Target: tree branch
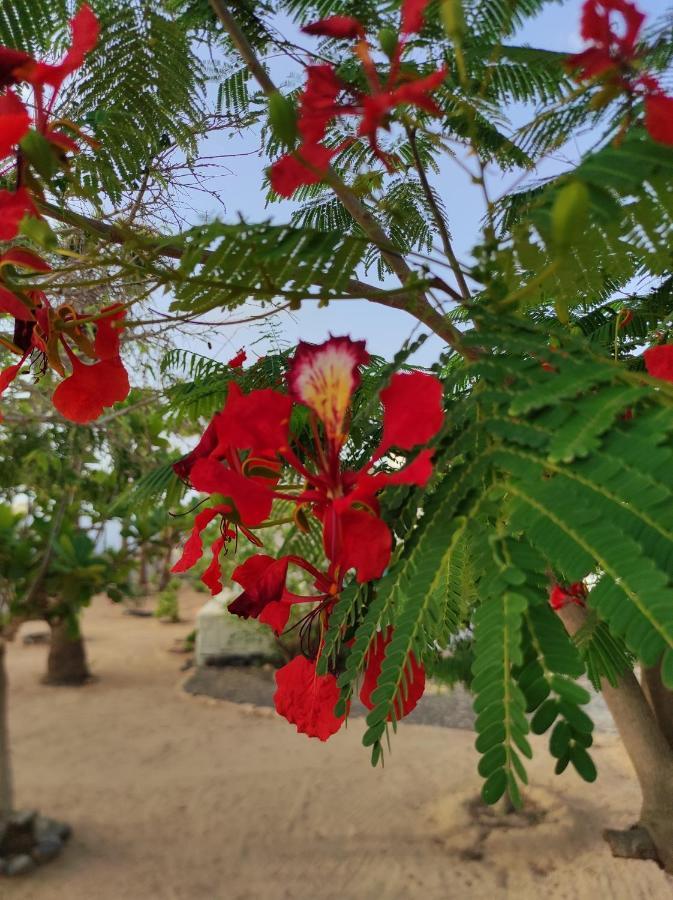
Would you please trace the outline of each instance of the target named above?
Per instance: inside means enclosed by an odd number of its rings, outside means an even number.
[[[403,285],[411,278],[413,272],[404,258],[396,248],[375,217],[343,181],[331,166],[326,173],[325,180],[354,220],[373,244],[379,247],[384,258]],[[227,31],[235,47],[264,92],[267,96],[276,92],[276,86],[258,59],[254,49],[233,16],[224,0],[210,0],[211,7]],[[462,345],[461,333],[443,316],[434,309],[420,290],[413,298],[409,297],[407,304],[402,308],[429,327],[451,346],[468,359],[472,356]]]

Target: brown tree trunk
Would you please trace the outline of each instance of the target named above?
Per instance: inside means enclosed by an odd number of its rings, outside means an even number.
[[[171,564],[173,548],[172,544],[168,545],[164,559],[162,570],[158,587],[160,592],[166,589],[171,579]]]
[[[59,620],[50,621],[51,637],[46,674],[43,680],[45,684],[58,685],[81,685],[91,678],[88,668],[84,641],[79,633],[74,638],[65,621]]]
[[[604,834],[615,856],[657,859],[667,871],[673,872],[673,751],[659,725],[655,714],[633,672],[627,670],[615,688],[605,680],[601,680],[601,690],[637,776],[642,792],[642,805],[638,822],[628,831],[607,830]],[[558,612],[569,634],[574,635],[586,621],[586,609],[569,603]]]
[[[0,831],[3,823],[7,821],[13,810],[13,785],[9,741],[8,698],[8,685],[5,656],[6,652],[6,642],[0,635]]]
[[[661,660],[658,665],[651,667],[644,667],[642,671],[642,686],[645,694],[653,710],[659,727],[673,750],[673,693],[664,686],[661,676]]]

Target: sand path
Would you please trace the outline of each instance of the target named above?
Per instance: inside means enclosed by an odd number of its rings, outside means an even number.
[[[99,680],[81,689],[44,688],[37,680],[45,665],[45,647],[16,644],[9,651],[14,756],[18,803],[71,822],[76,834],[61,858],[28,878],[0,881],[1,900],[332,900],[480,898],[614,900],[673,898],[673,882],[652,863],[613,861],[600,837],[601,827],[627,825],[637,808],[638,795],[626,758],[613,735],[598,735],[599,782],[587,788],[572,772],[555,779],[548,756],[540,752],[530,767],[532,808],[525,815],[504,823],[473,803],[480,786],[471,732],[425,726],[402,726],[384,771],[371,769],[360,740],[364,722],[355,720],[326,746],[303,737],[269,711],[252,711],[233,704],[188,696],[179,690],[181,657],[166,652],[176,636],[187,633],[194,623],[171,627],[122,615],[122,610],[100,600],[86,613],[84,625],[91,665]],[[195,596],[190,612],[203,600]]]

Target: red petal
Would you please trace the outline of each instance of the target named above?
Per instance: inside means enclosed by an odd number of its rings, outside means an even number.
[[[195,517],[192,531],[184,546],[182,555],[172,568],[171,571],[175,573],[180,573],[188,570],[203,556],[203,545],[201,535],[202,532],[218,514],[227,509],[227,507],[219,506],[214,506],[201,511]]]
[[[274,703],[277,712],[295,726],[298,732],[325,741],[341,727],[345,717],[335,717],[334,708],[339,698],[339,689],[334,675],[330,674],[319,676],[316,672],[316,664],[299,655],[276,672],[277,691],[274,696]]]
[[[361,502],[370,505],[372,500],[379,491],[390,485],[409,484],[424,487],[432,476],[433,468],[432,461],[433,451],[425,449],[421,451],[411,463],[403,468],[393,473],[379,472],[370,475],[365,472],[358,474],[354,490],[347,497],[351,504]]]
[[[237,354],[228,361],[227,365],[231,368],[236,368],[241,367],[246,360],[247,359],[247,355],[244,349],[240,349]]]
[[[231,381],[224,410],[214,421],[218,442],[213,452],[215,456],[226,453],[230,448],[237,450],[249,450],[255,454],[274,454],[281,448],[287,446],[289,439],[289,421],[293,402],[287,395],[271,389],[260,389],[244,395],[236,383]]]
[[[441,428],[444,418],[442,402],[443,392],[442,384],[436,377],[418,372],[404,374],[397,374],[392,377],[390,385],[380,392],[380,398],[384,408],[383,437],[374,458],[380,457],[390,448],[410,449],[417,445],[427,443]]]
[[[173,464],[173,469],[180,479],[184,481],[189,481],[192,469],[197,460],[203,458],[208,457],[212,452],[217,444],[217,440],[216,420],[220,414],[218,413],[212,419],[199,441],[197,445],[192,451],[177,462]]]
[[[580,606],[586,606],[585,599],[588,593],[586,587],[583,582],[578,582],[565,587],[555,584],[550,591],[549,598],[549,603],[554,610],[558,610],[571,603]]]
[[[279,604],[284,594],[289,557],[275,559],[264,554],[255,554],[234,570],[232,579],[245,589],[228,607],[231,612],[243,618],[260,618],[268,604]],[[267,622],[273,627],[281,622],[276,610],[271,615],[271,621]],[[287,604],[287,614],[280,630],[285,626],[291,608]]]
[[[7,388],[17,377],[23,365],[23,361],[21,362],[10,366],[0,371],[0,396]]]
[[[420,32],[423,26],[425,10],[430,0],[405,0],[402,6],[401,33],[406,35]]]
[[[29,130],[31,120],[28,111],[16,94],[9,90],[0,98],[0,160],[6,157],[15,150],[16,146]]]
[[[290,614],[290,605],[286,603],[278,601],[272,601],[265,606],[258,618],[259,622],[266,624],[273,630],[276,635],[281,635],[287,624]]]
[[[192,485],[198,490],[213,494],[219,494],[231,500],[243,524],[253,526],[261,524],[268,516],[271,510],[273,499],[271,491],[254,480],[236,472],[214,459],[209,457],[198,459],[193,466],[190,475]]]
[[[1,285],[0,286],[0,311],[5,312],[17,319],[21,321],[33,321],[34,317],[30,309],[16,296]]]
[[[102,308],[100,312],[105,315],[96,322],[97,327],[94,345],[94,351],[99,360],[104,360],[118,359],[120,347],[120,333],[124,326],[117,324],[126,317],[126,310],[118,304],[114,305]]]
[[[225,536],[219,536],[213,543],[211,548],[212,552],[212,561],[201,577],[201,581],[210,589],[212,595],[216,595],[222,591],[222,587],[221,578],[222,574],[219,559],[220,554],[224,546],[226,540]]]
[[[664,380],[673,382],[673,344],[652,347],[645,351],[643,355],[647,371],[651,376]]]
[[[38,215],[29,194],[25,188],[20,188],[14,192],[0,190],[0,240],[5,241],[12,240],[18,233],[20,224],[23,218],[28,215]]]
[[[37,254],[29,250],[17,247],[13,247],[0,256],[0,267],[8,264],[20,268],[30,271],[45,273],[51,271],[51,266]]]
[[[307,34],[317,36],[323,36],[338,39],[354,39],[364,35],[364,29],[361,23],[353,17],[335,15],[305,26],[301,30]]]
[[[412,711],[423,694],[425,686],[425,672],[424,668],[411,652],[405,667],[404,675],[399,694],[394,703],[395,717],[399,720]],[[367,655],[367,662],[359,698],[368,709],[372,709],[375,705],[371,699],[371,695],[376,687],[387,648],[394,636],[394,629],[389,626],[385,633],[379,632]],[[387,721],[393,720],[391,714]]]
[[[434,115],[442,114],[441,111],[427,95],[438,88],[446,79],[449,70],[444,67],[428,75],[405,83],[396,88],[392,93],[392,105],[408,104],[419,106]]]
[[[270,173],[270,182],[274,191],[281,196],[291,197],[300,186],[315,184],[322,180],[328,169],[332,158],[339,151],[329,149],[320,144],[304,143],[294,152],[282,157],[271,166]]]
[[[95,420],[102,412],[104,408],[124,400],[128,395],[130,388],[127,371],[119,360],[104,360],[92,365],[86,365],[77,359],[73,359],[73,373],[59,384],[52,396],[52,401],[57,410],[68,420],[83,424]]]
[[[655,140],[664,144],[673,145],[673,98],[662,94],[654,94],[647,97],[645,101],[645,126],[651,137]]]
[[[336,98],[344,87],[331,64],[306,66],[307,80],[299,101],[299,117],[298,126],[304,145],[314,145],[319,144],[324,140],[329,122],[345,110],[336,104]]]
[[[332,337],[321,345],[314,345],[303,341],[299,343],[296,353],[291,363],[287,378],[291,397],[312,409],[324,425],[327,436],[330,440],[342,441],[344,437],[343,433],[345,418],[348,411],[353,393],[360,383],[359,366],[367,363],[369,358],[364,341],[353,341],[347,337]]]
[[[5,47],[0,47],[0,90],[17,83],[20,79],[14,74],[14,70],[19,68],[31,62],[32,58],[25,52]]]
[[[96,45],[98,39],[100,28],[98,20],[90,7],[85,2],[81,7],[70,23],[72,39],[71,46],[60,64],[54,65],[43,63],[29,63],[23,66],[18,72],[22,78],[35,86],[47,84],[58,90],[67,76],[78,69],[83,65],[86,56]]]
[[[357,582],[362,583],[380,578],[385,570],[390,560],[392,544],[392,536],[389,528],[380,518],[365,510],[349,508],[339,509],[332,506],[325,515],[323,525],[323,538],[326,556],[336,565],[340,566],[342,573],[354,568]]]

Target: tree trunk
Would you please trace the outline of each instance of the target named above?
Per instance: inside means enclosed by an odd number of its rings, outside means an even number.
[[[171,565],[173,548],[173,544],[169,544],[164,558],[162,570],[158,587],[160,592],[166,589],[171,579]]]
[[[8,698],[8,684],[5,657],[6,642],[0,635],[0,830],[11,814],[13,809],[13,784],[9,743]]]
[[[87,664],[85,646],[80,633],[74,638],[65,620],[55,620],[50,622],[51,638],[47,666],[47,672],[43,680],[45,684],[58,685],[81,685],[91,678]]]
[[[673,693],[664,686],[661,677],[661,660],[658,665],[651,667],[644,667],[642,671],[642,686],[646,696],[653,710],[660,729],[673,750]]]
[[[633,672],[627,670],[615,688],[602,678],[601,690],[637,776],[642,792],[642,807],[637,825],[626,831],[607,830],[604,835],[616,856],[656,859],[668,872],[673,872],[673,751],[659,725],[655,714]],[[557,612],[569,633],[573,636],[586,621],[586,609],[569,603]]]
[[[139,590],[142,596],[145,597],[149,594],[149,582],[148,567],[147,552],[145,544],[143,542],[140,546],[139,571]]]

